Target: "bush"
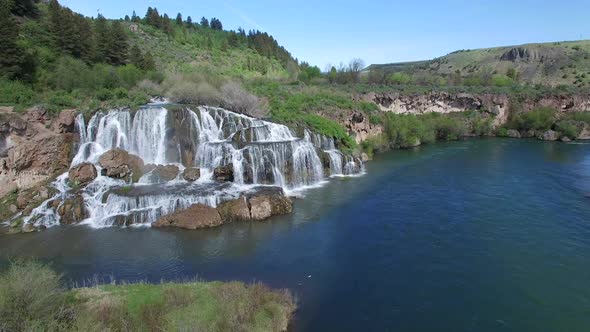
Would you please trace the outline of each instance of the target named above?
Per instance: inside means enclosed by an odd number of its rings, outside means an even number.
[[[0,80],[0,104],[21,105],[27,105],[33,102],[36,95],[32,88],[30,86],[18,81]]]
[[[60,276],[45,265],[35,262],[18,261],[13,263],[5,273],[0,276],[0,322],[0,331],[48,330],[52,330],[59,326],[61,321],[66,321],[68,311],[65,305],[66,298],[61,287]]]
[[[581,130],[582,129],[578,126],[579,122],[571,120],[566,120],[562,121],[558,121],[555,125],[555,129],[559,132],[560,132],[562,136],[566,136],[571,139],[575,139],[579,134]]]
[[[555,121],[555,115],[556,111],[551,108],[546,107],[542,108],[539,108],[532,111],[520,113],[512,117],[508,124],[510,128],[524,131],[533,130],[550,130]]]
[[[217,106],[220,104],[220,93],[212,86],[205,82],[198,83],[186,81],[187,82],[180,82],[168,90],[168,94],[172,101],[179,103],[186,104],[208,105]]]
[[[222,86],[221,91],[222,106],[230,110],[256,117],[262,117],[267,114],[264,111],[258,98],[242,89],[240,85],[234,82],[230,82]]]

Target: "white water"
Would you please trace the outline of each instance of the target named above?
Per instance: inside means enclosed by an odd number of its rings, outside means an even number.
[[[106,227],[116,225],[149,225],[160,217],[196,203],[214,206],[225,200],[238,197],[241,193],[258,185],[278,185],[290,193],[322,184],[326,176],[342,176],[362,173],[362,162],[337,150],[333,139],[312,133],[306,130],[304,139],[297,138],[288,127],[216,108],[200,107],[196,111],[186,110],[169,111],[161,106],[152,105],[133,113],[127,110],[113,110],[107,113],[97,113],[87,123],[82,115],[77,117],[76,126],[80,136],[79,148],[71,166],[86,162],[94,163],[100,176],[81,191],[89,217],[82,223],[97,227]],[[114,148],[123,149],[142,158],[145,164],[176,165],[181,171],[186,167],[200,167],[202,177],[194,183],[185,182],[179,174],[175,180],[154,185],[149,175],[143,176],[138,183],[131,186],[123,181],[100,175],[101,169],[97,161],[103,153]],[[73,193],[67,185],[67,174],[63,174],[56,182],[59,193],[34,211],[25,221],[37,225],[53,226],[59,224],[59,215],[48,206],[53,199],[64,199]],[[213,168],[233,164],[234,182],[221,184],[213,180]],[[329,155],[329,167],[323,165],[318,152]],[[182,160],[184,155],[192,156],[192,160]],[[191,143],[182,145],[181,141]]]

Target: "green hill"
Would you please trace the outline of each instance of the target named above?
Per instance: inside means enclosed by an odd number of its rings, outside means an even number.
[[[517,81],[522,83],[539,84],[555,86],[560,85],[575,85],[579,87],[590,85],[590,40],[532,44],[469,50],[460,50],[432,60],[414,62],[371,65],[368,70],[380,70],[389,74],[397,72],[402,72],[412,76],[416,80],[432,80],[436,78],[441,78],[447,81],[449,85],[484,85],[490,81],[496,85],[508,85],[510,80]]]

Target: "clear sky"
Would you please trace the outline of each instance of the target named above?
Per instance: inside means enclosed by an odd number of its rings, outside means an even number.
[[[165,13],[174,18],[178,12],[198,22],[202,16],[219,18],[226,29],[257,29],[270,33],[297,58],[307,61],[324,69],[327,64],[337,64],[357,57],[362,59],[368,64],[430,59],[456,50],[539,42],[584,39],[590,39],[590,0],[501,0],[493,1],[461,0],[439,1],[396,1],[374,0],[358,1],[342,0],[338,1],[306,0],[293,1],[275,0],[246,1],[230,0],[152,0],[148,1],[132,0],[61,0],[60,3],[88,16],[96,16],[98,11],[108,18],[121,18],[135,10],[139,16],[144,16],[148,6],[156,7],[161,14]]]

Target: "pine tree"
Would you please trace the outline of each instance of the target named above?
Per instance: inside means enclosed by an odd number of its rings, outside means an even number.
[[[182,26],[183,22],[181,13],[178,13],[176,19],[176,24],[180,26]]]
[[[141,51],[137,45],[136,43],[130,50],[129,55],[129,62],[139,68],[143,67],[144,56],[142,55]]]
[[[191,16],[188,16],[186,22],[186,24],[188,28],[192,28],[193,26],[193,24]]]
[[[152,55],[149,51],[147,52],[146,52],[143,58],[142,64],[141,68],[147,71],[154,70],[155,70],[155,63]]]
[[[17,24],[11,14],[8,1],[4,1],[3,3],[0,3],[0,76],[4,76],[10,79],[18,78],[23,75],[23,67],[25,64],[26,59],[22,48],[18,46],[17,41],[19,32]]]
[[[124,20],[126,21],[130,21],[130,17],[127,15],[125,15]]]
[[[220,20],[216,18],[212,18],[210,22],[210,27],[215,30],[223,30],[223,28],[222,24]]]
[[[26,16],[34,18],[38,16],[38,10],[36,6],[36,1],[34,0],[14,0],[13,3],[11,10],[14,15],[21,16]]]
[[[131,18],[131,19],[133,22],[137,22],[139,21],[139,17],[137,16],[135,11],[133,11]]]
[[[110,46],[110,42],[109,37],[110,33],[108,23],[107,21],[100,13],[95,21],[94,31],[95,41],[95,50],[94,61],[99,62],[108,62],[107,57],[107,52]]]
[[[126,63],[128,50],[128,45],[126,32],[124,30],[122,24],[118,21],[114,21],[111,26],[108,41],[109,48],[107,49],[106,56],[107,62],[113,65],[122,65]]]
[[[202,17],[201,20],[200,25],[205,28],[209,28],[209,21],[204,17]]]

